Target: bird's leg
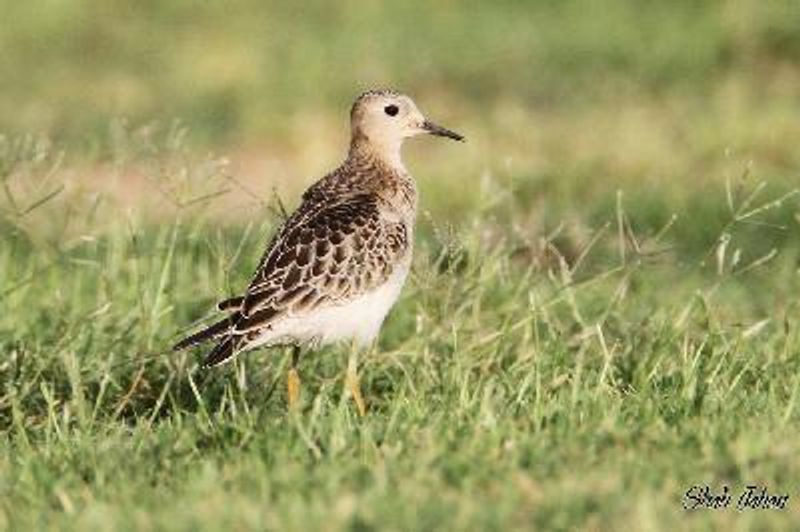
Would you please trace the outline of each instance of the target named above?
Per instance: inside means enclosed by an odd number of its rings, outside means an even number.
[[[365,402],[361,393],[360,385],[357,373],[357,355],[358,351],[356,346],[352,346],[350,352],[345,381],[346,386],[355,402],[360,416],[363,417],[366,415],[366,407]]]
[[[288,371],[287,380],[287,395],[288,405],[290,409],[294,409],[299,402],[301,382],[297,369],[300,353],[300,347],[296,345],[293,348],[290,367]]]

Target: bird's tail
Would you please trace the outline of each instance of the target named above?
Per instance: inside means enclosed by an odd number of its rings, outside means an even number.
[[[242,347],[247,339],[241,335],[228,335],[218,343],[216,347],[207,355],[201,366],[204,370],[221,365],[233,359],[236,355],[242,351]]]
[[[241,310],[244,300],[244,296],[238,296],[220,301],[217,305],[217,309],[220,311],[236,311]]]
[[[234,326],[239,316],[237,312],[185,338],[174,345],[172,349],[175,351],[179,351],[219,337],[229,332]]]

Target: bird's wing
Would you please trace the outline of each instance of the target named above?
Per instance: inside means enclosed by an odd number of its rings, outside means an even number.
[[[177,351],[209,340],[218,340],[218,345],[205,359],[203,367],[212,367],[229,361],[263,331],[282,318],[311,310],[319,306],[333,305],[372,290],[387,280],[409,249],[410,241],[405,225],[385,219],[381,214],[380,198],[367,194],[352,195],[336,203],[306,201],[285,223],[274,238],[261,260],[253,280],[243,296],[222,301],[217,308],[231,313],[225,318],[186,338],[174,346]]]
[[[409,236],[403,223],[386,220],[381,214],[381,198],[370,194],[357,194],[333,204],[317,204],[307,208],[301,208],[285,223],[264,257],[244,297],[232,333],[240,334],[267,327],[273,322],[285,316],[305,312],[322,305],[335,304],[371,290],[386,281],[409,247]]]

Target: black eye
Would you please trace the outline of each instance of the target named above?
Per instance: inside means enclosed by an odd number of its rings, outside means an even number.
[[[398,114],[399,110],[398,106],[391,104],[393,105],[387,105],[384,109],[385,113],[390,116],[395,116]]]

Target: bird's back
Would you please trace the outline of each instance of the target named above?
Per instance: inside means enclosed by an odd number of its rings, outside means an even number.
[[[236,352],[263,345],[296,344],[321,344],[350,339],[366,344],[375,337],[386,315],[398,297],[410,267],[414,218],[416,213],[416,188],[412,178],[402,169],[392,169],[369,155],[355,152],[338,168],[311,186],[304,194],[300,205],[283,224],[271,241],[245,294],[231,300],[228,317],[206,329],[222,339],[210,357],[212,366],[217,359],[224,361]],[[201,332],[185,341],[188,346],[203,340]]]

